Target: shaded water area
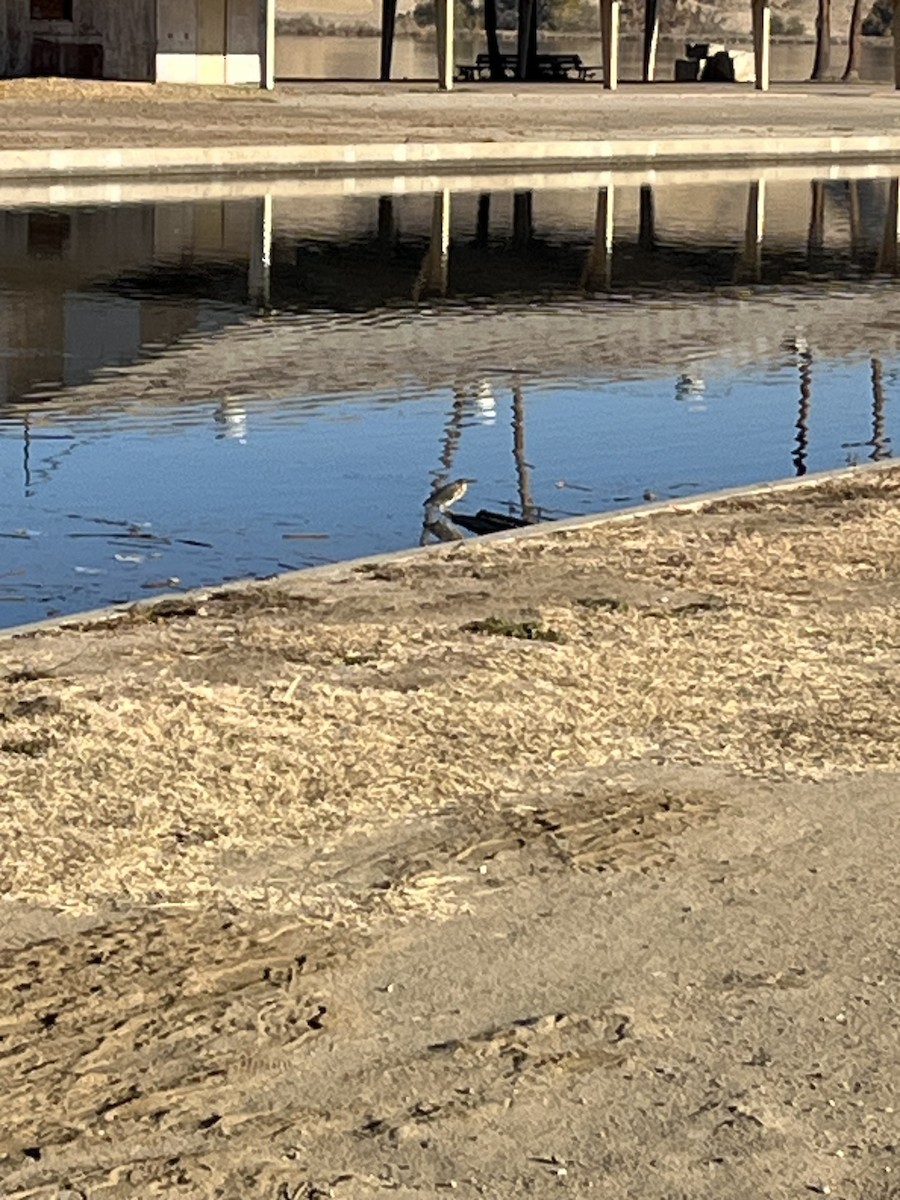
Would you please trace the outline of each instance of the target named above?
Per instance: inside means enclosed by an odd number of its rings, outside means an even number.
[[[897,300],[898,180],[876,169],[853,179],[785,171],[701,178],[563,177],[557,181],[466,180],[438,190],[378,195],[374,183],[279,181],[269,193],[236,199],[155,197],[119,206],[17,206],[9,196],[0,216],[0,618],[5,625],[243,576],[257,576],[414,545],[441,536],[464,536],[457,526],[423,530],[423,502],[435,486],[462,476],[476,480],[452,512],[550,520],[891,456],[900,379],[900,305]]]

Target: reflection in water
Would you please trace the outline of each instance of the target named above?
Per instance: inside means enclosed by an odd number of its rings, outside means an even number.
[[[582,279],[582,287],[587,293],[608,289],[611,283],[612,273],[614,216],[614,188],[599,188],[597,199],[594,239],[588,255]]]
[[[659,497],[836,465],[843,447],[869,445],[873,461],[891,455],[885,387],[900,353],[893,275],[899,267],[897,179],[769,181],[762,178],[719,185],[615,184],[569,192],[533,187],[463,192],[332,200],[260,196],[250,200],[0,212],[0,475],[16,483],[0,492],[0,535],[5,535],[0,617],[14,620],[135,595],[161,577],[194,584],[461,536],[461,526],[475,532],[639,502],[649,480]],[[153,532],[153,550],[136,557],[82,527],[90,519]],[[443,502],[422,506],[422,481],[439,447],[432,491],[471,474],[468,515]],[[512,438],[497,412],[511,403]],[[811,408],[812,356],[816,355],[816,411]],[[784,372],[784,343],[794,349],[791,371]]]
[[[875,462],[891,456],[891,451],[889,446],[890,440],[885,434],[885,400],[883,382],[883,366],[881,360],[875,356],[871,358],[871,374],[873,405],[872,415],[873,425],[872,437],[870,444],[873,448],[870,458]]]
[[[531,492],[529,469],[525,453],[525,419],[523,395],[521,386],[518,382],[513,385],[513,454],[515,463],[519,497],[520,516],[525,520],[531,520],[536,512]]]
[[[766,197],[766,180],[754,180],[749,183],[747,203],[743,254],[738,264],[736,275],[736,282],[759,282],[762,277],[762,252],[765,223]]]
[[[805,339],[799,339],[795,345],[800,385],[800,400],[798,418],[795,427],[797,432],[795,445],[792,456],[795,472],[798,477],[806,474],[809,449],[809,428],[811,403],[812,356]]]
[[[242,444],[246,443],[248,431],[248,419],[246,406],[224,396],[217,405],[214,414],[214,421],[220,428],[216,434],[216,438],[225,438],[235,440]]]

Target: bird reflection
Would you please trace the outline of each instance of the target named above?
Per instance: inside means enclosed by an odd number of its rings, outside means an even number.
[[[461,540],[462,535],[444,514],[464,496],[470,483],[476,481],[466,478],[460,478],[436,487],[424,502],[423,534],[419,544],[426,544],[430,535],[441,541]]]

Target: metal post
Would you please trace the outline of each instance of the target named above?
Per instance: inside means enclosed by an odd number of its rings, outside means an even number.
[[[658,46],[659,24],[659,0],[645,0],[642,77],[644,82],[654,81]]]
[[[438,86],[441,91],[452,91],[454,67],[454,0],[436,0],[436,30],[437,40]]]
[[[768,91],[770,82],[770,36],[771,12],[768,0],[752,0],[752,15],[754,50],[756,90],[763,91]]]
[[[395,32],[397,0],[382,0],[381,50],[380,63],[380,81],[389,81],[391,74],[392,55]]]
[[[603,87],[608,90],[615,90],[618,84],[620,15],[620,0],[600,0],[600,16],[603,68]]]
[[[276,0],[260,0],[260,88],[267,90],[275,89],[275,23],[276,13],[275,8]]]

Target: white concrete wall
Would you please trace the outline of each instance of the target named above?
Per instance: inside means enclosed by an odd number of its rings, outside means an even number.
[[[266,56],[266,3],[274,19],[274,0],[158,0],[156,76],[159,81],[190,83],[259,85],[263,82],[261,65]]]

